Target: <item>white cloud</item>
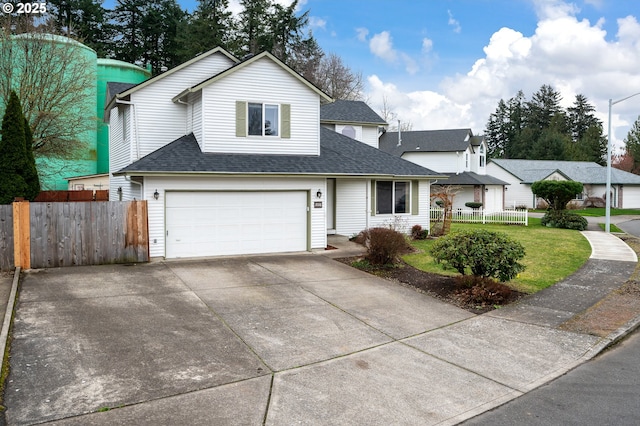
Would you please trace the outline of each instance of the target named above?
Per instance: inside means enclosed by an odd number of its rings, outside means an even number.
[[[394,49],[391,35],[387,30],[372,36],[369,42],[370,51],[376,56],[391,64],[402,64],[406,72],[412,75],[419,71],[419,67],[416,61],[409,55],[403,52],[398,51]]]
[[[447,12],[449,17],[448,20],[448,25],[452,27],[453,27],[453,31],[456,33],[460,33],[461,31],[461,27],[459,21],[455,20],[452,13],[449,9]]]
[[[433,47],[433,42],[431,39],[427,38],[423,38],[422,43],[422,53],[425,54],[431,52],[431,51]]]
[[[312,16],[310,17],[309,18],[309,26],[312,28],[317,28],[326,29],[326,20],[323,19],[318,17]]]
[[[469,127],[476,133],[483,133],[489,116],[496,108],[499,100],[512,98],[521,89],[528,99],[544,84],[550,84],[562,94],[564,107],[573,103],[576,94],[584,94],[596,108],[596,114],[603,122],[606,133],[607,125],[608,99],[620,99],[640,91],[640,25],[634,16],[617,19],[618,27],[615,40],[608,39],[601,20],[593,24],[586,20],[579,20],[574,16],[575,6],[557,1],[536,2],[540,19],[534,33],[528,36],[509,28],[502,28],[493,34],[484,49],[484,56],[477,59],[467,73],[451,76],[443,80],[438,91],[402,91],[396,86],[373,75],[368,78],[370,102],[375,109],[380,110],[383,93],[403,121],[412,121],[414,130]],[[640,95],[614,106],[612,121],[614,143],[620,146],[630,127],[636,119],[640,110]],[[390,37],[379,37],[380,53],[389,57],[401,57],[393,49]],[[423,41],[423,51],[431,46]]]
[[[367,35],[368,37],[369,31],[367,28],[362,27],[358,28],[356,28],[356,31],[358,40],[365,42],[366,40]]]
[[[376,56],[388,62],[395,62],[397,59],[397,52],[393,48],[392,39],[390,33],[387,31],[383,31],[383,32],[376,34],[371,38],[369,43],[370,51]]]

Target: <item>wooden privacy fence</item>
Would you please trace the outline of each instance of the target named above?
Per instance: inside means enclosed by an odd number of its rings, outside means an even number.
[[[146,201],[131,201],[123,202],[53,202],[41,203],[17,202],[13,203],[13,216],[14,266],[20,266],[24,269],[117,263],[145,262],[149,260],[147,209]]]
[[[14,264],[14,249],[13,226],[13,209],[12,205],[0,205],[0,270],[5,270],[12,269]]]

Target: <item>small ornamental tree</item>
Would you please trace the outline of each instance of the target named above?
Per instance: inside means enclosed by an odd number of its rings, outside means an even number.
[[[576,195],[582,193],[583,189],[583,183],[572,181],[543,180],[534,182],[531,186],[532,192],[537,196],[544,199],[548,204],[550,209],[556,211],[565,210],[568,203],[576,197]]]
[[[549,205],[549,209],[542,219],[540,224],[550,227],[581,230],[585,230],[589,224],[586,219],[576,214],[565,211],[568,203],[575,198],[575,196],[583,191],[583,183],[572,181],[556,181],[544,180],[535,182],[531,186],[532,191],[535,195],[544,199]]]
[[[27,161],[25,135],[24,125],[25,121],[20,102],[15,92],[12,91],[2,121],[0,145],[0,204],[9,204],[13,201],[15,197],[27,197],[29,192],[27,184],[22,174],[26,167]]]
[[[504,233],[482,230],[468,230],[450,234],[435,241],[431,248],[431,253],[437,263],[442,263],[453,268],[463,275],[470,271],[472,275],[485,278],[495,278],[502,282],[511,280],[526,267],[518,262],[524,257],[525,253],[524,247],[518,242],[511,239]]]

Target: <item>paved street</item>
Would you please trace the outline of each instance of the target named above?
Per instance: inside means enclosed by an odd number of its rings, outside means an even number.
[[[518,425],[598,425],[634,426],[640,424],[640,362],[640,332],[636,331],[632,336],[598,357],[550,383],[496,409],[463,423],[465,426],[480,425],[505,426]]]

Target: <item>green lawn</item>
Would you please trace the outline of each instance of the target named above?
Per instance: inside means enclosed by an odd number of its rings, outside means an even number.
[[[588,208],[584,209],[571,210],[571,211],[583,216],[598,217],[605,217],[605,208]],[[627,215],[640,215],[640,209],[622,209],[610,208],[610,216]]]
[[[584,209],[580,209],[570,210],[570,212],[576,213],[582,216],[597,217],[605,217],[605,208],[586,208]],[[640,215],[640,209],[624,209],[610,208],[610,216],[627,215]],[[541,213],[545,213],[547,210],[541,210],[529,210],[532,212]]]
[[[538,218],[529,218],[529,226],[490,225],[474,224],[452,224],[452,231],[459,229],[475,229],[479,228],[495,231],[504,232],[524,246],[526,255],[522,262],[526,265],[526,270],[507,284],[514,289],[528,293],[534,293],[553,284],[570,275],[582,266],[591,254],[591,248],[588,242],[578,231],[543,227]],[[441,264],[435,263],[429,252],[433,240],[419,240],[411,243],[422,252],[405,255],[403,258],[409,265],[425,271],[448,275],[459,275],[455,270],[445,270]]]

